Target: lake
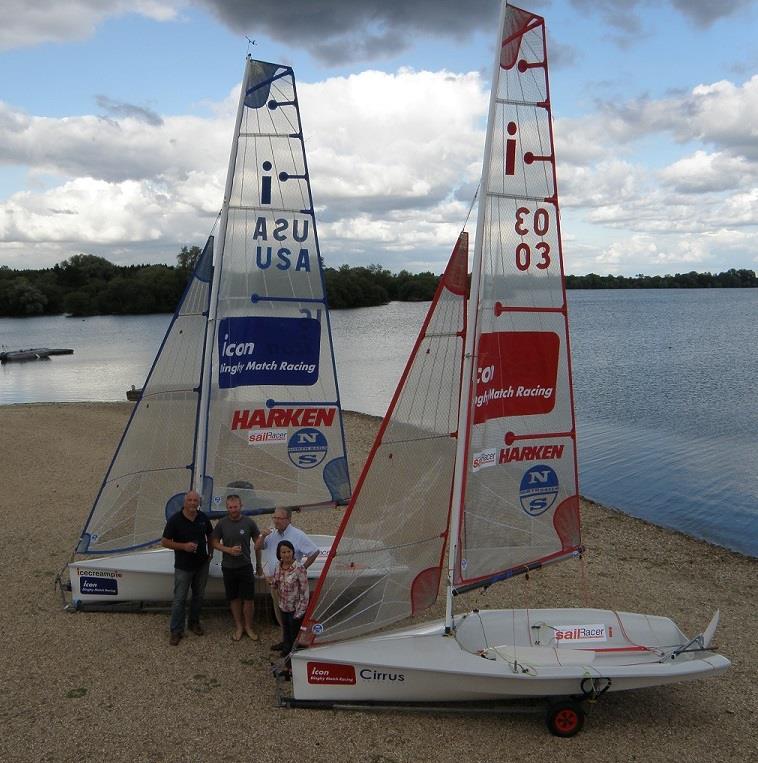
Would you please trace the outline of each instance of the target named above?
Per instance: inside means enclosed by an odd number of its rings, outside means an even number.
[[[593,290],[568,292],[577,419],[581,494],[646,520],[758,557],[758,397],[755,393],[758,289],[713,289],[709,290]],[[141,386],[171,316],[164,315],[118,317],[0,319],[0,344],[12,349],[40,346],[75,348],[75,355],[0,366],[0,404],[54,401],[124,400],[127,387]],[[343,408],[383,416],[429,303],[393,303],[388,306],[331,312],[331,319]]]

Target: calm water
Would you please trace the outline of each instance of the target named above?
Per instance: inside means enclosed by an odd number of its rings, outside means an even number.
[[[572,291],[569,295],[582,494],[634,515],[758,557],[758,399],[753,388],[757,356],[755,324],[758,313],[758,290]],[[122,400],[129,385],[141,386],[169,320],[169,315],[123,317],[0,319],[0,344],[12,348],[39,346],[74,347],[74,356],[55,356],[50,361],[0,365],[0,404],[53,401]],[[394,303],[385,307],[333,312],[331,316],[343,408],[382,416],[403,368],[428,304]]]

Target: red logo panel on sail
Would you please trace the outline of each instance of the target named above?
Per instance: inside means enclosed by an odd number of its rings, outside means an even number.
[[[560,337],[555,332],[494,332],[481,335],[479,343],[474,423],[478,424],[496,418],[550,413],[554,407],[560,343]]]

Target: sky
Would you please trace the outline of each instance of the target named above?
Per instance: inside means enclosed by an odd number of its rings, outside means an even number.
[[[204,245],[220,209],[245,55],[294,67],[322,255],[327,266],[380,264],[392,271],[441,272],[463,225],[479,180],[499,5],[496,0],[70,0],[4,0],[0,32],[0,264],[15,268],[46,268],[79,253],[99,255],[119,264],[174,263],[181,246]],[[758,0],[527,0],[518,5],[545,17],[566,273],[636,275],[758,267]]]

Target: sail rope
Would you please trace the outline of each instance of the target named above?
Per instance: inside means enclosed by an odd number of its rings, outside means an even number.
[[[579,562],[580,568],[579,572],[580,578],[580,591],[582,606],[585,608],[590,608],[591,596],[589,588],[589,578],[587,572],[587,567],[583,553],[579,555]]]
[[[479,184],[474,194],[463,225],[460,231],[465,231],[466,227],[467,227],[470,216],[475,205],[476,204],[481,184]]]

